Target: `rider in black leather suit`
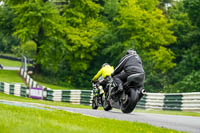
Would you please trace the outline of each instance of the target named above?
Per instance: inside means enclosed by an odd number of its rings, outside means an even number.
[[[123,85],[121,84],[126,81],[128,76],[134,74],[140,73],[144,73],[144,69],[143,68],[141,59],[138,54],[137,54],[135,50],[129,49],[131,50],[128,50],[125,56],[121,58],[121,59],[118,66],[115,69],[111,76],[112,76],[115,82],[117,83],[118,87],[118,91],[122,91],[123,89]]]

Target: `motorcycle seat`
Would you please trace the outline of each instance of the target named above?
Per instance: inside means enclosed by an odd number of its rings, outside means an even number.
[[[142,85],[145,79],[145,74],[143,73],[136,73],[138,74],[133,74],[127,77],[127,82],[129,85],[132,81],[133,82],[139,85]]]

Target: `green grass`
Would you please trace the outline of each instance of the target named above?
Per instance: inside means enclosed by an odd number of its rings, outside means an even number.
[[[33,78],[37,83],[38,81],[38,84],[52,89],[63,90],[67,90],[78,89],[76,88],[75,88],[69,85],[68,84],[67,86],[65,82],[61,82],[54,78],[55,77],[49,77],[51,76],[47,77],[39,74],[35,74],[34,73]],[[23,81],[21,77],[20,76],[16,74],[16,71],[12,71],[0,70],[0,81],[12,83],[12,82],[17,83],[17,82],[22,83],[23,83]],[[3,66],[16,66],[20,67],[21,66],[21,62],[15,61],[13,61],[5,59],[0,58],[0,64],[3,64]],[[31,65],[30,63],[29,65]],[[82,87],[81,89],[83,89]]]
[[[0,80],[1,82],[16,83],[24,83],[24,82],[20,76],[19,75],[19,71],[14,71],[4,70],[0,70]]]
[[[42,85],[49,88],[57,90],[70,90],[75,88],[72,88],[60,86],[50,84],[41,82],[38,82],[39,85]]]
[[[4,70],[0,70],[0,80],[1,82],[16,83],[24,83],[24,82],[21,77],[20,77],[18,73],[20,72],[18,71],[14,71]],[[44,86],[52,89],[67,90],[73,89],[75,88],[64,87],[50,84],[41,82],[38,82],[39,85],[43,85]]]
[[[24,82],[19,74],[19,71],[14,71],[4,70],[0,70],[0,80],[1,82],[16,83],[24,83]],[[38,82],[39,85],[42,85],[52,89],[67,90],[73,89],[75,88],[64,87],[50,84],[41,82]]]
[[[48,87],[54,89],[70,90],[78,90],[76,89],[87,90],[92,88],[77,88],[73,86],[66,80],[67,81],[62,81],[58,78],[57,78],[54,76],[45,75],[39,74],[34,74],[33,73],[32,78],[35,80],[40,84]]]
[[[5,94],[1,92],[0,93],[0,100],[6,100],[15,101],[24,102],[37,103],[49,105],[62,106],[67,107],[82,108],[86,108],[90,109],[91,107],[92,106],[82,105],[72,104],[65,102],[58,102],[52,101],[40,100],[28,98],[21,97],[10,95]]]
[[[52,111],[29,108],[20,107],[8,105],[0,104],[0,127],[1,133],[38,133],[36,132],[45,133],[100,133],[125,133],[123,132],[130,133],[178,133],[178,131],[155,127],[150,125],[141,123],[124,121],[114,120],[103,118],[97,118],[86,116],[76,113],[72,113],[64,111],[58,110],[54,110]]]
[[[0,53],[0,55],[12,57],[16,57],[20,58],[21,56],[22,55],[17,55],[10,53]]]
[[[0,64],[2,64],[4,66],[16,67],[20,67],[21,66],[21,62],[17,61],[14,61],[0,58]]]
[[[52,76],[44,76],[40,74],[35,74],[31,76],[33,77],[33,79],[38,82],[39,85],[42,85],[52,89],[61,90],[71,90],[78,89],[73,87],[70,85],[66,85],[68,84],[62,81],[59,81],[59,80]],[[81,89],[83,89],[82,87]]]

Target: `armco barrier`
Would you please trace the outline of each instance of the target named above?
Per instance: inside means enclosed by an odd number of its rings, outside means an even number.
[[[147,109],[166,110],[171,110],[190,111],[200,111],[200,93],[198,92],[194,92],[196,93],[171,93],[166,94],[160,93],[147,93],[138,103],[136,107],[139,108]],[[56,101],[69,102],[75,104],[87,104],[87,105],[91,104],[92,96],[92,91],[86,90],[47,90],[47,94],[46,98],[47,100]]]
[[[2,58],[15,61],[21,61],[21,58],[8,56],[0,55],[0,58]]]
[[[16,61],[21,61],[21,58],[19,57],[15,57],[2,55],[0,53],[0,58],[11,60]],[[28,59],[28,62],[32,64],[33,64],[33,60],[32,59]]]
[[[41,87],[45,90],[43,90],[43,98],[46,100],[54,101],[58,101],[67,102],[75,104],[82,104],[89,105],[91,104],[92,96],[92,91],[90,90],[53,90],[44,86]],[[40,85],[35,81],[26,73],[22,67],[20,70],[20,74],[25,81],[29,88],[34,87],[39,87]]]
[[[192,111],[200,111],[200,92],[195,92],[191,93],[146,93],[143,97],[138,103],[136,107],[138,108],[149,109],[168,110],[173,110]],[[53,90],[44,86],[43,85],[44,90],[43,94],[44,94],[43,98],[47,100],[56,101],[69,102],[75,104],[91,104],[92,97],[93,95],[91,90]],[[22,68],[20,72],[21,75],[25,80],[29,87],[37,87],[38,83],[33,80]]]
[[[47,91],[46,100],[57,101],[67,102],[75,104],[84,104],[89,105],[91,104],[92,96],[92,91],[88,90],[45,90]]]
[[[6,94],[9,94],[17,96],[26,97],[27,97],[29,93],[29,89],[25,86],[21,84],[13,84],[2,82],[0,82],[0,92],[2,92]]]
[[[151,109],[168,110],[173,110],[190,111],[200,111],[200,92],[195,92],[191,93],[165,93],[167,94],[161,93],[148,93],[138,102],[137,106],[138,108]]]
[[[27,73],[28,72],[25,72],[23,68],[20,68],[20,74],[25,81],[28,86],[31,87],[37,87],[40,85],[32,79]]]

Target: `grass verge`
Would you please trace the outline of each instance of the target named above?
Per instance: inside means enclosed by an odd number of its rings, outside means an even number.
[[[16,57],[20,58],[21,56],[22,55],[17,55],[10,53],[0,53],[0,55],[11,57]]]
[[[4,70],[0,70],[0,80],[1,82],[14,83],[24,83],[23,79],[22,78],[21,76],[20,78],[19,71],[14,71]],[[54,85],[46,83],[40,82],[37,83],[40,85],[42,85],[49,88],[53,89],[66,90],[74,89],[76,88],[65,87]]]
[[[46,83],[40,82],[37,83],[40,85],[42,85],[49,88],[56,90],[73,90],[71,88],[67,87],[59,86]],[[73,87],[73,89],[74,89],[74,88]]]
[[[2,64],[4,66],[16,67],[20,67],[21,66],[21,62],[17,61],[14,61],[0,58],[0,64]]]
[[[72,104],[65,102],[58,102],[52,101],[40,100],[28,98],[21,97],[10,95],[5,94],[1,92],[0,93],[0,100],[6,100],[15,101],[26,102],[37,103],[49,105],[60,106],[70,107],[79,108],[88,108],[88,109],[92,107],[85,105],[83,105]]]
[[[61,81],[61,80],[56,78],[53,76],[47,76],[46,74],[46,76],[39,74],[34,74],[33,73],[32,78],[38,82],[40,84],[52,89],[67,90],[75,90],[79,89],[83,90],[87,90],[90,88],[76,88],[71,85],[68,83],[66,82],[68,81]]]
[[[0,81],[4,82],[13,83],[24,83],[24,82],[20,76],[19,75],[19,71],[14,71],[4,70],[0,70]]]
[[[71,86],[65,82],[62,81],[62,82],[57,79],[54,77],[48,76],[44,76],[40,74],[35,74],[33,75],[32,75],[34,80],[38,82],[38,84],[52,89],[67,90],[78,89],[76,88],[75,88]],[[16,71],[12,71],[0,70],[0,81],[4,82],[13,83],[13,82],[15,83],[20,82],[18,83],[23,83],[23,81],[20,76],[16,74],[18,72]],[[14,66],[19,67],[21,66],[21,62],[9,60],[0,58],[0,64],[2,64],[4,66],[12,66],[10,67]],[[87,89],[85,88],[78,88],[81,89]]]
[[[121,121],[117,120],[113,120],[102,118],[97,118],[81,115],[82,114],[72,113],[68,112],[59,110],[51,111],[36,109],[20,107],[12,106],[8,105],[0,104],[0,109],[1,107],[0,114],[0,125],[1,133],[13,133],[13,131],[16,133],[37,133],[35,132],[46,133],[48,132],[53,133],[94,133],[124,133],[122,132],[131,133],[167,133],[178,133],[178,131],[166,129],[167,128],[160,128],[145,124],[134,122]]]

